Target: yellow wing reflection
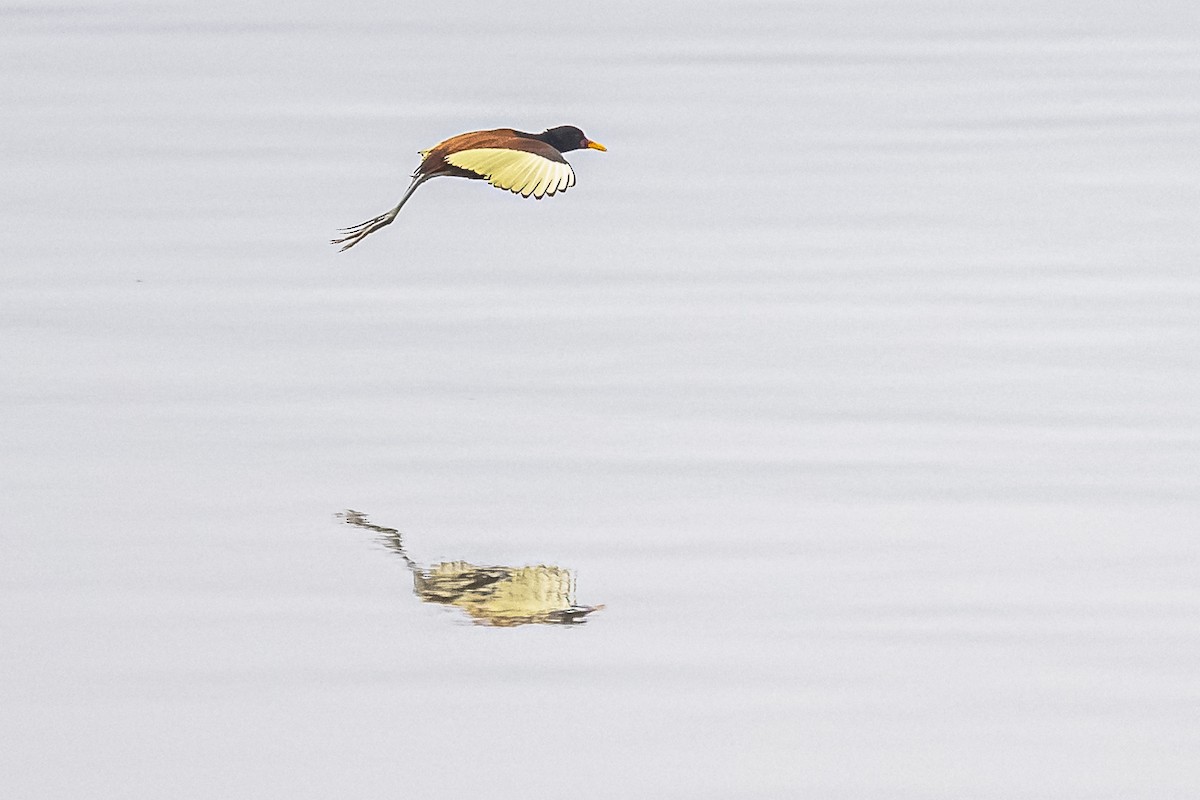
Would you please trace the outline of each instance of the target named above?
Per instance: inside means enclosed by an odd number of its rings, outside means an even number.
[[[405,549],[402,536],[397,530],[373,524],[360,512],[349,510],[338,515],[347,523],[377,533],[384,544],[402,558],[413,575],[415,593],[422,601],[455,606],[466,612],[476,624],[504,627],[532,624],[563,624],[582,623],[587,615],[605,606],[580,606],[575,603],[575,576],[569,569],[547,565],[516,567],[474,565],[463,561],[443,562],[430,567],[422,567],[412,560]]]

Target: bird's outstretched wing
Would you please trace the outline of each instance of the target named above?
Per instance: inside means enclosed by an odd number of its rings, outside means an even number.
[[[519,194],[527,198],[531,196],[537,199],[563,191],[575,184],[575,175],[570,165],[563,160],[553,160],[540,154],[524,150],[485,147],[459,151],[445,155],[445,161],[454,166],[482,176],[493,186]]]

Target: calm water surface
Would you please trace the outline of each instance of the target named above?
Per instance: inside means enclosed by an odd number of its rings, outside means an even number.
[[[367,0],[349,4],[0,4],[0,209],[7,234],[0,278],[0,528],[0,793],[7,797],[325,797],[982,798],[1178,798],[1200,796],[1200,545],[1200,23],[1192,4],[920,2],[501,5],[471,1],[413,7]],[[424,186],[394,225],[343,255],[325,244],[333,231],[391,207],[424,148],[455,132],[504,125],[532,129],[576,123],[610,150],[571,154],[579,185],[539,204],[461,180]]]

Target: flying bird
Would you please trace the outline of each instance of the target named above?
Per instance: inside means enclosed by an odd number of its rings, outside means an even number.
[[[422,160],[412,177],[412,182],[396,206],[383,214],[341,231],[342,236],[332,240],[332,244],[342,244],[341,251],[352,247],[368,235],[390,224],[420,184],[435,177],[446,176],[485,180],[495,187],[537,199],[564,191],[575,184],[574,172],[563,156],[564,152],[588,148],[603,151],[606,147],[587,138],[578,127],[560,126],[535,134],[505,128],[465,133],[450,138],[420,153]]]

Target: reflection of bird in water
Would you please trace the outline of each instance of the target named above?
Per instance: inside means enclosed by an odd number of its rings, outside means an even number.
[[[559,567],[542,565],[521,567],[477,566],[462,561],[444,562],[425,569],[412,560],[405,549],[401,535],[397,530],[370,523],[364,514],[351,510],[338,514],[346,523],[378,533],[382,542],[400,556],[413,574],[414,592],[422,601],[455,606],[462,609],[478,624],[506,627],[528,624],[562,624],[581,623],[587,615],[605,606],[579,606],[574,603],[575,581],[572,571]]]

